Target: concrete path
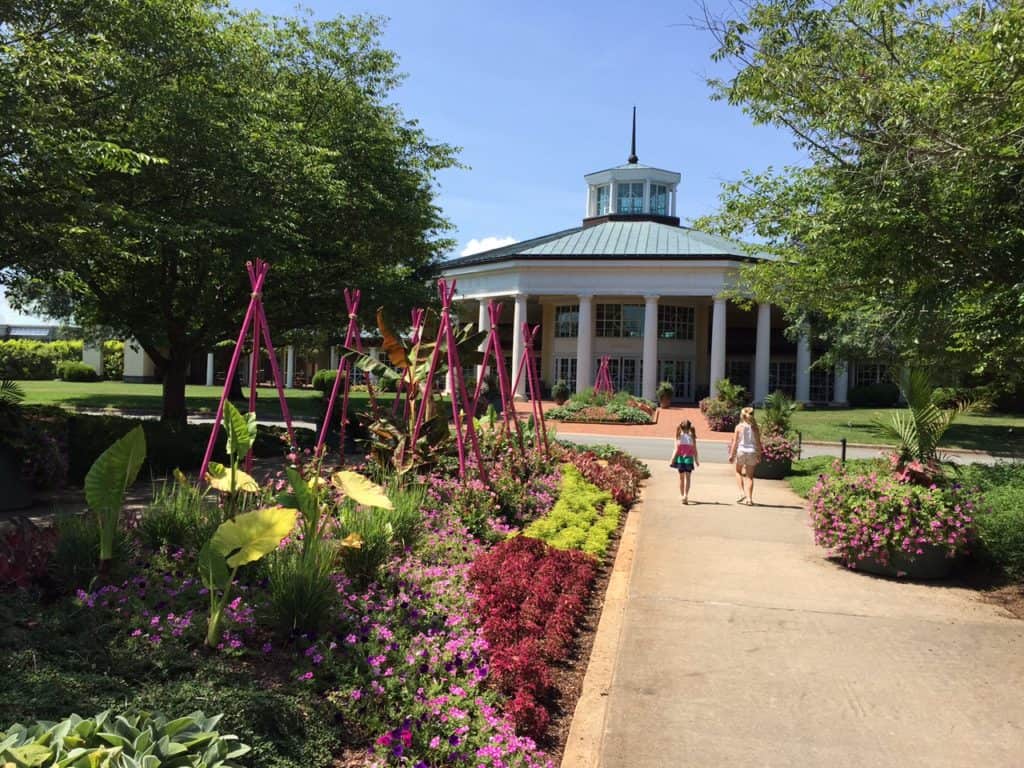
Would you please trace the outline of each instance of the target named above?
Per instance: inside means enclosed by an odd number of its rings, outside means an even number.
[[[901,583],[852,572],[827,560],[813,544],[801,500],[782,482],[757,481],[754,508],[738,505],[730,466],[708,463],[698,468],[691,497],[700,503],[680,506],[675,472],[656,466],[642,503],[633,513],[639,516],[632,573],[617,642],[604,706],[603,727],[596,727],[596,761],[571,762],[573,733],[565,765],[599,764],[602,768],[792,766],[938,768],[942,766],[1024,766],[1024,623],[981,601],[975,593],[952,584]]]

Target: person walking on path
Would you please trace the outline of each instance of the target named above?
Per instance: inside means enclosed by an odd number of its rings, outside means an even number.
[[[735,467],[737,485],[741,494],[736,503],[753,505],[752,498],[755,466],[759,463],[761,455],[761,439],[760,432],[754,416],[754,411],[752,407],[746,407],[741,410],[740,423],[736,426],[729,450],[729,462],[734,463]]]
[[[697,448],[696,430],[689,419],[681,421],[676,430],[676,442],[675,451],[670,465],[678,470],[680,482],[680,491],[682,504],[688,505],[688,495],[691,485],[691,475],[695,467],[699,465],[699,458]]]

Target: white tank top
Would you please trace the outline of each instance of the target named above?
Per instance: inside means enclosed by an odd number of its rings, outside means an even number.
[[[739,431],[740,437],[737,449],[737,453],[751,454],[756,453],[756,442],[754,438],[754,431],[750,424],[742,423]]]

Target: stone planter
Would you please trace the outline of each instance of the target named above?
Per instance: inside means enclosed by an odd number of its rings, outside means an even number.
[[[557,396],[553,399],[557,406],[562,406],[567,402],[568,398],[564,396]]]
[[[672,399],[672,395],[661,396],[659,402],[661,409],[666,409],[670,408]]]
[[[782,479],[791,473],[792,461],[789,459],[771,461],[763,460],[756,465],[754,472],[754,477],[760,479]]]
[[[33,499],[33,493],[31,485],[22,474],[21,464],[16,455],[10,450],[0,449],[0,487],[4,490],[0,495],[0,511],[9,511],[21,509],[31,506]]]
[[[901,551],[892,555],[887,566],[873,559],[867,559],[856,562],[856,570],[883,576],[925,580],[946,578],[951,572],[955,559],[947,557],[945,549],[932,545],[923,545],[924,553],[911,559]]]

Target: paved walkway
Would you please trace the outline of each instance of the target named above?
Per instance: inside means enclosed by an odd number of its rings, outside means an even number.
[[[730,466],[708,463],[697,470],[692,496],[700,504],[680,506],[675,473],[656,466],[643,501],[632,514],[639,515],[632,576],[628,589],[602,727],[596,752],[601,768],[792,766],[923,766],[1024,766],[1024,625],[957,585],[901,583],[852,572],[828,561],[813,544],[801,500],[782,482],[757,481],[754,508],[738,505]]]

